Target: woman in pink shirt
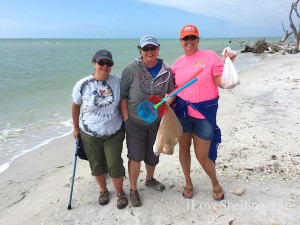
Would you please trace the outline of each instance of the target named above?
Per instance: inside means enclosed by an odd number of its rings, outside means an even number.
[[[218,105],[219,92],[218,87],[222,88],[221,84],[221,80],[223,68],[223,62],[216,53],[210,50],[202,50],[198,49],[199,39],[199,33],[197,27],[193,25],[187,25],[182,28],[180,35],[180,41],[185,53],[175,61],[172,67],[175,77],[176,86],[179,86],[185,82],[191,74],[193,74],[202,67],[204,68],[203,72],[198,76],[198,81],[179,93],[173,105],[173,107],[183,127],[184,133],[179,143],[179,157],[180,161],[186,181],[183,193],[183,197],[188,198],[193,198],[193,186],[190,174],[191,164],[191,159],[190,148],[193,139],[195,154],[199,162],[211,180],[213,188],[213,197],[216,201],[224,199],[224,194],[216,175],[216,171],[214,163],[217,157],[217,149],[218,145],[221,141],[221,133],[219,128],[216,123],[216,116]],[[232,59],[236,58],[236,53],[225,52],[224,59],[228,56]]]

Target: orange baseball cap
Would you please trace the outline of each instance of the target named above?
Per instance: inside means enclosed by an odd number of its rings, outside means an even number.
[[[197,27],[193,25],[185,25],[181,30],[180,35],[180,39],[181,39],[186,36],[190,35],[194,35],[198,37],[199,37],[199,33]]]

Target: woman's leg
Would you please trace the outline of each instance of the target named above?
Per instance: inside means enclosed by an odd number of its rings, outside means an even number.
[[[122,178],[112,178],[112,183],[113,183],[116,194],[118,194],[122,192],[123,192],[123,183],[124,177],[120,177]]]
[[[146,179],[148,180],[152,180],[154,175],[155,167],[156,166],[149,165],[145,163],[146,173]]]
[[[98,176],[95,176],[95,178],[99,186],[100,192],[107,191],[106,180],[106,174],[104,173]]]
[[[183,194],[186,197],[191,198],[193,193],[192,192],[193,186],[190,174],[191,166],[191,153],[190,155],[191,137],[192,137],[191,133],[184,133],[181,138],[179,144],[179,158],[181,165],[185,178],[185,186]]]
[[[129,160],[128,167],[129,174],[130,186],[130,190],[135,191],[137,190],[137,182],[140,172],[141,162],[139,161]]]
[[[210,177],[212,184],[214,192],[214,197],[217,201],[218,200],[222,198],[224,194],[223,195],[222,189],[217,178],[216,173],[215,165],[211,159],[209,157],[209,150],[211,141],[202,139],[197,136],[193,134],[193,140],[196,157],[199,162],[208,176]]]

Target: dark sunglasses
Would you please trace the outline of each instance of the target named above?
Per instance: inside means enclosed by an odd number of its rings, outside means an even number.
[[[194,35],[189,35],[191,36],[186,36],[182,38],[183,41],[194,40],[196,40],[198,37]]]
[[[154,51],[159,47],[157,46],[153,45],[150,47],[144,46],[142,49],[141,47],[142,51],[146,52],[150,51],[148,50]]]
[[[106,61],[100,60],[96,63],[101,66],[108,65],[106,66],[111,67],[115,64],[111,61]]]

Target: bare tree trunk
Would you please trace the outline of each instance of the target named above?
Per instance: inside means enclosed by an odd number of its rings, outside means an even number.
[[[286,31],[283,23],[282,21],[282,26],[285,34],[284,35],[280,41],[283,46],[285,41],[291,34],[293,34],[293,31],[289,32],[287,29]]]
[[[294,35],[295,47],[295,52],[298,52],[299,50],[300,33],[300,23],[299,25],[299,29],[298,32],[294,24],[292,19],[292,15],[293,11],[297,14],[296,15],[299,19],[300,21],[300,16],[297,8],[298,6],[298,4],[300,0],[296,0],[296,1],[292,3],[290,12],[289,17],[290,22],[290,26],[293,31]]]

